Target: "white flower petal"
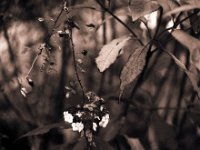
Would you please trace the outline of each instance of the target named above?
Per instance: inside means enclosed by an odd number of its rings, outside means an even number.
[[[83,113],[82,114],[79,110],[76,114],[76,116],[81,117]]]
[[[66,112],[63,112],[64,118],[65,121],[69,123],[72,123],[73,122],[73,118],[74,118],[72,114],[68,113],[68,111],[64,111]]]
[[[99,122],[99,126],[103,127],[104,129],[106,127],[109,121],[109,114],[107,114],[103,116],[101,121]]]
[[[73,131],[77,131],[81,132],[83,130],[84,126],[82,122],[78,122],[76,123],[72,123],[72,129]]]

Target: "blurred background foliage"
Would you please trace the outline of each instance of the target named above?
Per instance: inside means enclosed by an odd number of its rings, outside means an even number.
[[[95,59],[101,47],[115,38],[125,35],[130,33],[123,26],[113,19],[109,19],[110,16],[103,11],[95,1],[91,0],[84,1],[80,0],[71,0],[69,3],[69,14],[78,27],[73,29],[73,38],[75,49],[78,72],[81,78],[85,91],[91,91],[104,98],[109,109],[111,118],[109,125],[104,129],[100,129],[98,135],[95,139],[97,145],[97,149],[141,150],[146,149],[179,149],[183,150],[196,149],[200,149],[199,104],[196,104],[196,98],[191,84],[185,73],[176,66],[169,56],[159,50],[154,52],[148,62],[148,63],[139,79],[128,87],[125,91],[122,98],[122,102],[118,104],[119,89],[120,83],[119,76],[122,68],[129,56],[140,45],[136,40],[130,41],[126,47],[126,53],[117,60],[108,70],[103,73],[99,72],[95,63]],[[56,18],[62,6],[62,1],[34,0],[0,0],[0,7],[0,117],[0,150],[8,149],[12,150],[17,149],[25,149],[40,150],[47,149],[51,150],[58,149],[62,150],[67,149],[85,149],[86,146],[84,138],[79,139],[79,135],[70,129],[52,129],[48,133],[25,138],[15,141],[18,137],[35,128],[46,125],[59,122],[63,120],[62,112],[66,109],[67,106],[80,103],[82,99],[80,90],[75,77],[70,42],[60,36],[55,32],[63,29],[62,24],[67,14],[63,14],[58,22],[58,26],[52,37],[48,40],[49,35],[52,29],[53,23],[52,19]],[[112,12],[116,12],[121,19],[137,33],[138,37],[145,41],[149,40],[147,30],[141,29],[139,20],[133,23],[130,15],[127,15],[127,9],[128,1],[112,0],[109,7]],[[187,64],[189,60],[188,50],[174,40],[169,39],[169,33],[165,32],[160,38],[162,44],[178,58]],[[33,61],[38,52],[38,47],[43,43],[48,43],[50,49],[43,51],[30,74],[30,78],[33,80],[34,88],[30,87],[24,83],[25,77],[30,68]],[[30,90],[26,98],[20,92],[21,84]],[[188,19],[181,25],[185,29],[191,27],[191,21],[196,22]],[[161,24],[160,29],[163,30],[168,22],[165,19]],[[82,8],[82,6],[94,7],[96,9]],[[190,29],[193,36],[200,37]],[[156,30],[151,30],[152,35]],[[101,22],[106,19],[105,24]],[[109,5],[107,1],[104,4]]]

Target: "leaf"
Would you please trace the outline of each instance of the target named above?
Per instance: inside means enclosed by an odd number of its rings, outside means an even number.
[[[159,115],[158,113],[154,113],[152,116],[151,121],[149,128],[148,134],[149,138],[150,141],[152,146],[156,146],[155,147],[151,147],[152,149],[157,148],[157,146],[163,146],[158,148],[161,149],[166,149],[175,150],[177,147],[176,135],[172,127],[173,126],[168,125]]]
[[[166,12],[171,11],[172,10],[179,6],[178,2],[174,0],[166,0],[168,1],[164,0],[157,0],[157,1],[162,7],[165,13]]]
[[[44,134],[50,131],[51,129],[61,127],[69,128],[69,125],[68,124],[64,122],[59,122],[61,123],[56,123],[48,125],[47,125],[40,127],[37,128],[32,130],[33,131],[30,131],[27,133],[21,136],[16,140],[18,140],[22,138],[35,135]]]
[[[126,85],[130,84],[142,71],[145,65],[146,61],[147,47],[142,48],[136,49],[130,57],[128,61],[123,68],[120,75],[121,84],[120,87],[120,95],[122,94],[124,89]]]
[[[106,45],[104,45],[100,52],[98,57],[96,58],[96,62],[97,66],[100,71],[101,72],[105,71],[112,63],[114,63],[117,58],[121,53],[121,51],[124,47],[126,43],[131,37],[129,35],[128,37],[126,36],[127,37],[118,38],[111,41],[111,42]]]
[[[139,18],[144,16],[145,15],[150,13],[156,10],[160,7],[158,3],[156,1],[144,0],[134,0],[130,3],[132,4],[129,6],[130,11],[132,15],[132,20],[135,21]]]
[[[190,62],[196,66],[196,68],[200,70],[200,40],[197,39],[186,33],[181,30],[177,30],[179,29],[176,30],[172,32],[172,36],[183,45],[190,50]]]

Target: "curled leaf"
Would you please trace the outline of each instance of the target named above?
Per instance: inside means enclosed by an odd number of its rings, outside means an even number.
[[[121,53],[121,51],[124,47],[126,44],[126,42],[132,37],[128,36],[129,37],[125,36],[127,37],[123,37],[115,39],[106,45],[104,45],[100,52],[98,57],[96,58],[96,62],[97,66],[100,71],[101,72],[105,71],[112,63],[114,63],[117,58]]]

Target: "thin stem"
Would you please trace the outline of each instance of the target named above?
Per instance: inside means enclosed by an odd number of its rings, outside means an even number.
[[[85,94],[84,89],[79,76],[76,62],[76,58],[75,53],[73,40],[72,33],[72,28],[70,31],[69,39],[70,38],[72,53],[74,66],[75,74],[78,82],[81,88],[81,89],[83,96],[83,104],[85,101]]]
[[[39,48],[38,47],[39,51],[37,55],[36,55],[34,59],[28,72],[26,75],[26,78],[29,76],[35,65],[35,64],[37,61],[42,52],[45,47],[44,48],[45,43],[44,46],[42,43]],[[58,15],[59,16],[57,16],[52,29],[51,32],[48,37],[46,41],[48,41],[51,37],[53,34],[57,23],[60,17],[64,10],[63,8],[62,8]]]
[[[115,19],[120,23],[130,32],[131,32],[132,35],[137,38],[140,44],[143,45],[145,45],[143,43],[138,37],[132,29],[120,19],[108,9],[100,2],[97,0],[95,1],[108,13],[112,16],[113,16],[114,20]]]

